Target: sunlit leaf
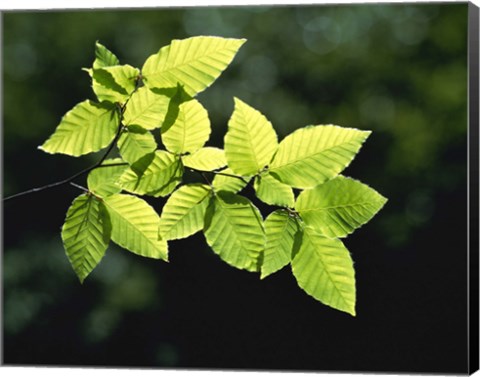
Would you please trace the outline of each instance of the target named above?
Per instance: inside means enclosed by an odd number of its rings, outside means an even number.
[[[193,99],[179,105],[179,109],[173,122],[169,122],[167,127],[167,120],[162,127],[162,141],[165,146],[170,152],[179,154],[195,152],[203,146],[209,138],[211,130],[207,111],[204,108],[197,100]]]
[[[262,279],[276,272],[291,262],[294,251],[294,246],[298,246],[299,242],[299,226],[296,219],[289,215],[288,211],[282,210],[276,210],[269,215],[265,221],[266,244],[261,269],[261,277]]]
[[[62,228],[61,235],[67,256],[72,266],[81,283],[98,264],[104,255],[108,246],[111,234],[111,226],[108,214],[103,203],[90,195],[84,194],[76,198],[68,210],[65,222]]]
[[[188,155],[182,156],[182,160],[185,166],[191,168],[199,170],[210,171],[216,170],[226,166],[227,164],[224,151],[221,149],[213,147],[206,147],[200,149],[192,155]]]
[[[208,244],[219,257],[230,265],[240,269],[245,269],[249,271],[259,271],[261,262],[260,258],[265,246],[265,237],[262,218],[257,208],[247,199],[241,196],[226,192],[219,192],[211,202],[205,217],[204,233]]]
[[[214,178],[212,182],[213,187],[215,192],[224,191],[230,192],[232,193],[236,193],[243,189],[247,185],[251,178],[252,177],[243,177],[239,176],[233,172],[230,168],[227,168],[218,173]]]
[[[146,85],[151,88],[165,88],[176,87],[178,83],[182,84],[186,92],[192,96],[202,91],[213,83],[230,63],[241,46],[247,40],[243,39],[230,39],[218,37],[202,36],[180,40],[173,40],[171,44],[160,49],[158,53],[150,56],[146,61],[142,69],[142,74]]]
[[[119,118],[118,113],[115,107],[106,103],[98,104],[91,101],[87,100],[78,104],[71,110],[65,114],[55,131],[45,143],[39,148],[48,153],[60,153],[74,156],[78,156],[97,151],[109,145],[115,137],[119,124]]]
[[[185,238],[203,229],[205,213],[209,202],[208,198],[211,192],[210,186],[199,184],[192,184],[182,186],[171,195],[164,206],[160,220],[160,226],[159,231],[160,237],[168,240]]]
[[[291,187],[279,181],[267,173],[259,175],[255,178],[254,185],[257,197],[267,204],[293,208],[295,199],[293,191]]]
[[[238,174],[245,175],[252,175],[257,173],[269,164],[278,146],[277,136],[271,124],[263,114],[248,105],[235,97],[235,106],[234,111],[228,123],[228,131],[225,136],[225,152],[229,167]]]
[[[143,200],[134,196],[122,194],[115,194],[104,199],[104,202],[110,216],[112,227],[111,239],[116,243],[126,249],[136,254],[146,257],[158,259],[168,260],[168,250],[167,241],[158,239],[159,217],[154,209]]]
[[[144,156],[155,151],[157,148],[157,144],[151,132],[148,131],[138,126],[128,126],[121,135],[117,143],[121,157],[130,164],[134,163]]]
[[[366,223],[380,210],[387,201],[384,197],[368,186],[350,178],[339,176],[313,189],[305,190],[300,194],[294,208],[300,213],[305,223],[330,238],[343,237],[351,233],[357,228]]]
[[[347,167],[371,132],[330,125],[324,126],[310,126],[299,129],[288,136],[279,144],[278,150],[271,164],[270,169],[271,174],[282,182],[297,188],[310,188],[318,185],[334,177]]]
[[[111,66],[118,65],[119,61],[117,57],[113,53],[100,43],[97,41],[95,45],[95,55],[96,57],[93,63],[93,68],[96,69]]]
[[[165,93],[153,92],[146,87],[142,87],[132,94],[124,113],[124,125],[136,125],[148,130],[152,130],[161,127],[169,107],[171,97]]]
[[[292,271],[300,287],[316,299],[327,305],[355,316],[355,306],[356,296],[355,279],[352,259],[348,251],[339,239],[331,239],[316,233],[313,229],[306,227],[304,230],[300,247],[292,262]]]
[[[143,157],[132,165],[123,174],[118,181],[120,185],[124,190],[141,195],[160,196],[165,196],[171,193],[179,183],[183,174],[183,166],[179,158],[165,151],[157,151]]]
[[[88,189],[96,195],[104,197],[121,192],[121,187],[117,183],[119,178],[127,168],[126,165],[117,165],[125,162],[119,158],[111,159],[106,160],[102,163],[102,167],[99,167],[89,172],[87,180]]]
[[[92,78],[92,87],[99,101],[120,102],[125,102],[135,89],[139,70],[129,65],[117,65],[88,70]]]

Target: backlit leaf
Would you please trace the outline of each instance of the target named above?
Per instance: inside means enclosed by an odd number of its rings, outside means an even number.
[[[205,213],[208,206],[211,190],[208,186],[200,184],[191,184],[182,186],[171,195],[164,206],[160,220],[160,226],[159,231],[160,237],[168,240],[185,238],[203,229]]]
[[[250,177],[243,177],[236,175],[229,167],[216,174],[212,182],[213,187],[215,192],[224,191],[230,192],[232,193],[236,193],[243,189],[247,185],[250,180]]]
[[[126,170],[120,178],[118,182],[124,190],[141,195],[160,196],[165,196],[171,193],[179,183],[183,174],[183,166],[179,158],[165,151],[157,151],[143,157]]]
[[[110,219],[103,203],[90,195],[84,194],[76,198],[68,210],[65,222],[62,228],[61,235],[67,256],[72,266],[81,283],[98,264],[104,255],[110,241],[111,229]]]
[[[87,100],[78,104],[71,110],[65,114],[55,131],[45,143],[39,148],[48,153],[60,153],[74,156],[78,156],[97,151],[109,145],[114,138],[118,128],[119,122],[118,112],[114,106],[107,103],[98,104],[91,101]]]
[[[254,186],[256,193],[257,197],[264,202],[268,204],[292,208],[295,200],[293,191],[291,187],[277,180],[268,173],[264,173],[256,177],[254,182]]]
[[[240,269],[245,269],[249,271],[259,271],[260,268],[261,256],[265,246],[265,237],[262,218],[257,208],[247,199],[241,196],[226,192],[219,192],[211,202],[205,217],[204,233],[208,244],[219,257],[230,265]]]
[[[299,196],[294,208],[299,212],[305,224],[315,229],[322,234],[330,238],[343,237],[351,233],[357,228],[366,223],[381,209],[386,202],[386,199],[374,190],[361,182],[343,176],[339,176],[315,188],[303,191]]]
[[[339,239],[330,239],[319,234],[307,226],[304,230],[300,247],[292,262],[292,270],[299,286],[314,298],[327,305],[355,316],[355,304],[356,298],[355,279],[352,259],[348,251]]]
[[[168,260],[168,248],[166,240],[158,240],[158,235],[159,217],[153,208],[143,200],[134,196],[122,194],[115,194],[104,199],[105,205],[110,216],[112,227],[111,239],[116,243],[126,249],[136,254],[146,257],[158,259]]]
[[[371,132],[330,125],[324,126],[310,126],[299,129],[288,136],[279,144],[278,150],[270,166],[270,171],[273,176],[282,182],[297,188],[310,188],[318,185],[334,177],[347,167]]]
[[[97,41],[95,45],[95,55],[96,57],[93,63],[93,68],[96,69],[111,66],[118,65],[119,61],[117,57],[113,53],[100,43]]]
[[[209,138],[211,130],[207,111],[204,108],[197,100],[193,99],[179,104],[179,109],[174,121],[169,123],[167,128],[165,121],[161,131],[162,137],[162,141],[165,146],[170,152],[179,154],[186,153],[193,153],[202,147]]]
[[[124,132],[121,135],[117,143],[121,157],[130,164],[134,163],[144,156],[155,151],[157,148],[157,144],[151,132],[148,131],[138,126],[128,126]]]
[[[238,50],[245,41],[245,39],[231,39],[216,37],[201,36],[180,40],[173,40],[171,44],[160,49],[158,53],[150,56],[146,61],[142,69],[145,84],[150,88],[165,88],[176,87],[179,82],[182,85],[187,93],[193,96],[202,91],[213,83],[219,76],[224,69],[230,64]]]
[[[119,178],[128,167],[124,165],[115,165],[125,162],[121,159],[117,158],[115,159],[110,159],[106,160],[102,163],[102,167],[99,167],[89,172],[87,180],[88,189],[96,195],[104,197],[121,192],[121,187],[117,183]]]
[[[221,149],[213,147],[205,147],[200,149],[192,155],[188,155],[182,156],[182,160],[185,166],[191,168],[199,170],[210,171],[216,170],[226,166],[227,164],[224,151]]]
[[[151,91],[146,87],[142,87],[132,94],[124,113],[124,125],[136,125],[148,130],[152,130],[161,127],[168,110],[171,97],[169,95]]]
[[[89,70],[89,72],[92,78],[92,87],[99,101],[120,102],[126,101],[135,89],[136,85],[136,81],[139,74],[139,70],[129,65],[115,65],[117,66],[112,66]]]
[[[299,226],[296,219],[289,215],[288,211],[282,210],[276,210],[269,215],[265,221],[266,244],[261,269],[261,277],[262,279],[279,270],[291,262],[294,251],[294,246],[297,247],[299,242]]]
[[[245,175],[252,175],[257,173],[269,164],[278,146],[277,136],[270,122],[258,111],[243,102],[235,97],[235,106],[234,111],[228,123],[228,131],[225,136],[225,152],[229,167],[238,174]]]

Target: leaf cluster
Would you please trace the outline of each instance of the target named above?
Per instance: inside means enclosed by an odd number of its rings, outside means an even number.
[[[352,259],[341,239],[370,220],[385,205],[386,199],[365,184],[340,174],[351,162],[371,132],[331,125],[312,125],[297,130],[280,141],[270,121],[259,111],[237,98],[229,121],[223,149],[206,145],[212,132],[208,112],[194,96],[210,86],[231,62],[245,40],[200,36],[172,42],[148,58],[141,69],[121,64],[114,54],[97,41],[95,48],[96,57],[91,68],[86,69],[98,101],[85,100],[66,113],[55,131],[40,148],[45,152],[80,156],[107,148],[104,158],[88,173],[86,191],[76,198],[69,209],[61,233],[67,256],[82,283],[102,259],[111,241],[140,256],[168,260],[168,242],[202,232],[214,253],[231,266],[259,274],[262,279],[290,264],[299,286],[314,298],[331,307],[355,315],[355,279]],[[250,199],[241,194],[246,185],[252,185],[258,199],[277,208],[265,218]],[[168,197],[160,215],[141,196]],[[197,183],[183,183],[185,171],[195,171],[205,180]],[[117,150],[117,157],[106,159],[111,150]]]

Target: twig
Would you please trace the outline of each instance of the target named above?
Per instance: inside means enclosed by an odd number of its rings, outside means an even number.
[[[236,178],[241,180],[246,184],[250,183],[244,177],[232,174],[226,173],[224,173],[220,171],[209,171],[197,169],[189,167],[189,171],[190,170],[194,172],[197,172],[203,175],[205,173],[212,173],[216,175],[228,176],[229,177]]]
[[[117,132],[114,138],[110,144],[108,148],[99,161],[93,165],[65,179],[49,184],[22,192],[3,198],[4,203],[9,200],[49,189],[71,183],[75,179],[99,167],[112,166],[117,164],[101,165],[111,151],[118,140],[124,127],[121,121],[120,123]]]

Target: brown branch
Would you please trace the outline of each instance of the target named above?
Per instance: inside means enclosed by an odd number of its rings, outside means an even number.
[[[3,202],[13,199],[27,195],[46,190],[52,188],[64,185],[69,184],[74,180],[79,177],[97,168],[109,166],[114,166],[118,164],[101,165],[111,151],[118,140],[124,127],[124,125],[120,122],[115,136],[108,148],[99,161],[93,165],[65,179],[49,184],[22,192],[3,198]]]

